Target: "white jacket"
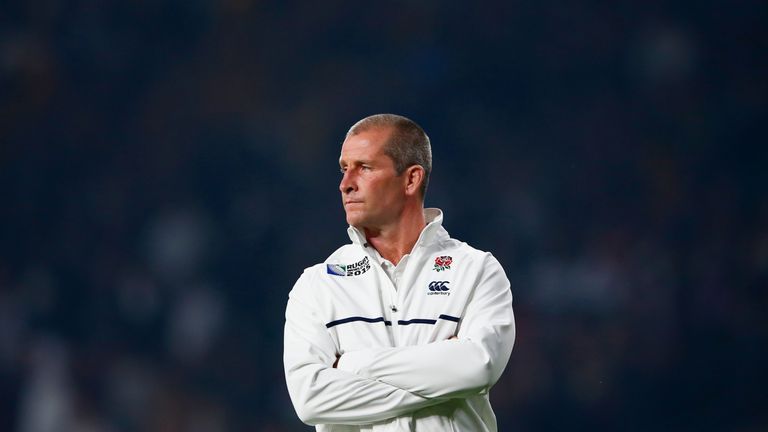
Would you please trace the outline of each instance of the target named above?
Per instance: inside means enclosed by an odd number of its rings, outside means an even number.
[[[442,225],[442,211],[428,208],[425,212],[428,223],[410,254],[397,289],[379,263],[379,256],[357,229],[349,228],[352,243],[339,248],[325,262],[306,269],[290,293],[286,311],[284,362],[288,390],[299,418],[324,432],[371,431],[468,432],[497,431],[496,422],[488,397],[488,390],[499,378],[506,365],[513,346],[515,329],[509,281],[499,263],[490,253],[482,252],[450,237]],[[342,355],[337,367],[333,367],[337,354]],[[459,339],[448,340],[454,334]]]

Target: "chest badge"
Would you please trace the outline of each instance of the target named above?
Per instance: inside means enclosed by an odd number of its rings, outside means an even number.
[[[368,257],[364,257],[362,260],[352,264],[327,264],[327,274],[338,276],[357,276],[362,274],[366,272],[370,269],[370,265]]]
[[[452,260],[452,256],[439,256],[435,258],[433,270],[440,272],[451,268]]]

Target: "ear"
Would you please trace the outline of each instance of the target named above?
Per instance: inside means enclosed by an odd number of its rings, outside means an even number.
[[[419,165],[412,165],[406,169],[404,173],[405,185],[405,193],[410,196],[419,194],[421,186],[424,180],[425,171],[423,167]]]

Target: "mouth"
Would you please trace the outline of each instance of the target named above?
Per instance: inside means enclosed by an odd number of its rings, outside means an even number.
[[[344,206],[350,205],[353,204],[362,204],[362,201],[346,200],[348,201],[344,201]]]

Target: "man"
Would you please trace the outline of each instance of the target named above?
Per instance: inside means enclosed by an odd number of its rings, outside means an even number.
[[[368,116],[351,127],[342,146],[340,160],[342,176],[340,189],[352,243],[339,248],[323,263],[306,269],[290,293],[286,313],[284,361],[288,389],[299,418],[319,431],[497,431],[496,421],[488,399],[488,390],[498,380],[508,360],[514,341],[515,329],[510,288],[503,269],[493,256],[451,238],[442,226],[443,215],[439,209],[424,209],[423,203],[431,168],[431,147],[426,133],[411,120],[392,114]]]

